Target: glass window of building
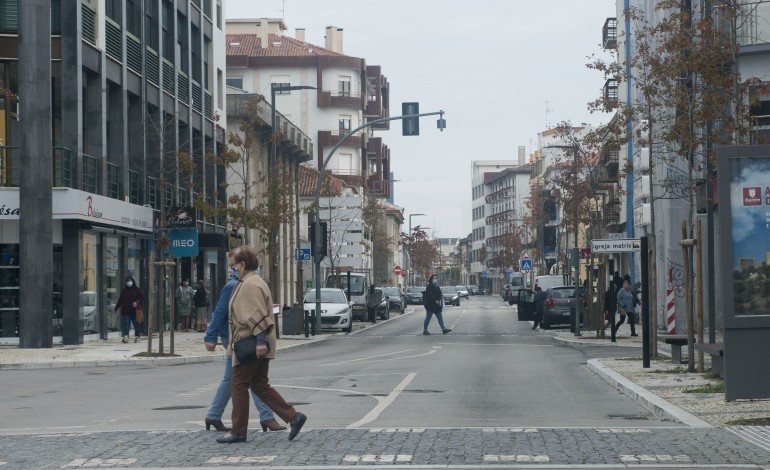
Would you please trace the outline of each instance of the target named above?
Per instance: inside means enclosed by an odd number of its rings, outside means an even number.
[[[99,257],[99,235],[94,233],[84,232],[82,235],[82,249],[80,265],[80,279],[81,291],[79,297],[79,306],[83,321],[83,332],[86,334],[99,333],[99,315],[97,305],[97,293],[98,277],[101,273],[98,257]]]

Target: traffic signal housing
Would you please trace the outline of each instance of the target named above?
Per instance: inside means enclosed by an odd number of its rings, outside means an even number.
[[[419,136],[419,117],[402,118],[402,136]],[[419,114],[419,102],[404,102],[402,105],[402,116],[413,115]]]

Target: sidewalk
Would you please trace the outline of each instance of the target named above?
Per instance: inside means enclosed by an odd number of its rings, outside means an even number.
[[[623,324],[619,329],[616,343],[611,343],[609,333],[606,339],[597,338],[594,331],[582,331],[582,337],[577,337],[568,330],[549,330],[542,333],[553,335],[554,343],[577,349],[595,346],[606,347],[638,347],[638,353],[628,357],[595,359],[588,361],[588,368],[614,387],[626,394],[662,419],[681,422],[694,427],[757,424],[770,425],[770,400],[741,400],[726,402],[724,396],[724,379],[709,374],[710,358],[706,353],[704,359],[705,373],[687,372],[687,363],[675,364],[670,360],[670,346],[659,341],[657,358],[652,358],[649,369],[642,368],[642,334],[640,325],[635,326],[639,336],[631,338],[629,326]],[[695,362],[696,371],[698,363],[696,351]],[[750,421],[759,419],[764,421],[757,423]],[[682,355],[686,355],[685,347]]]

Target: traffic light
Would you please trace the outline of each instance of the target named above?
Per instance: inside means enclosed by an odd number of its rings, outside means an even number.
[[[328,222],[320,222],[321,234],[320,252],[322,260],[328,253]],[[315,228],[314,224],[311,219],[309,226],[309,237],[311,244],[311,255],[315,256],[316,243],[315,242]]]
[[[402,121],[402,136],[419,136],[419,117],[403,118]],[[403,116],[419,114],[419,102],[404,102],[402,105],[402,114]]]

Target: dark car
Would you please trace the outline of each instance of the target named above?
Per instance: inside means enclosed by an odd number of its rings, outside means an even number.
[[[406,302],[405,297],[401,295],[400,289],[397,287],[384,287],[383,292],[385,296],[389,303],[389,309],[394,309],[399,311],[403,313],[406,306]]]
[[[472,295],[480,295],[480,291],[478,286],[473,285],[468,287],[471,294]]]
[[[387,297],[381,288],[375,288],[375,298],[380,298],[383,300],[375,306],[375,313],[377,318],[386,320],[389,319],[389,301]]]
[[[423,287],[410,287],[406,289],[405,299],[407,304],[412,304],[423,305],[423,291],[426,289]]]
[[[457,290],[455,286],[442,286],[441,288],[442,296],[444,300],[444,304],[448,305],[452,304],[456,306],[460,306],[460,295]]]
[[[571,321],[571,315],[572,309],[576,307],[575,286],[561,286],[559,287],[552,287],[546,290],[546,296],[543,309],[542,327],[546,329],[553,325],[564,324],[570,325]],[[586,289],[581,287],[580,290],[580,299],[585,304],[587,293]]]

